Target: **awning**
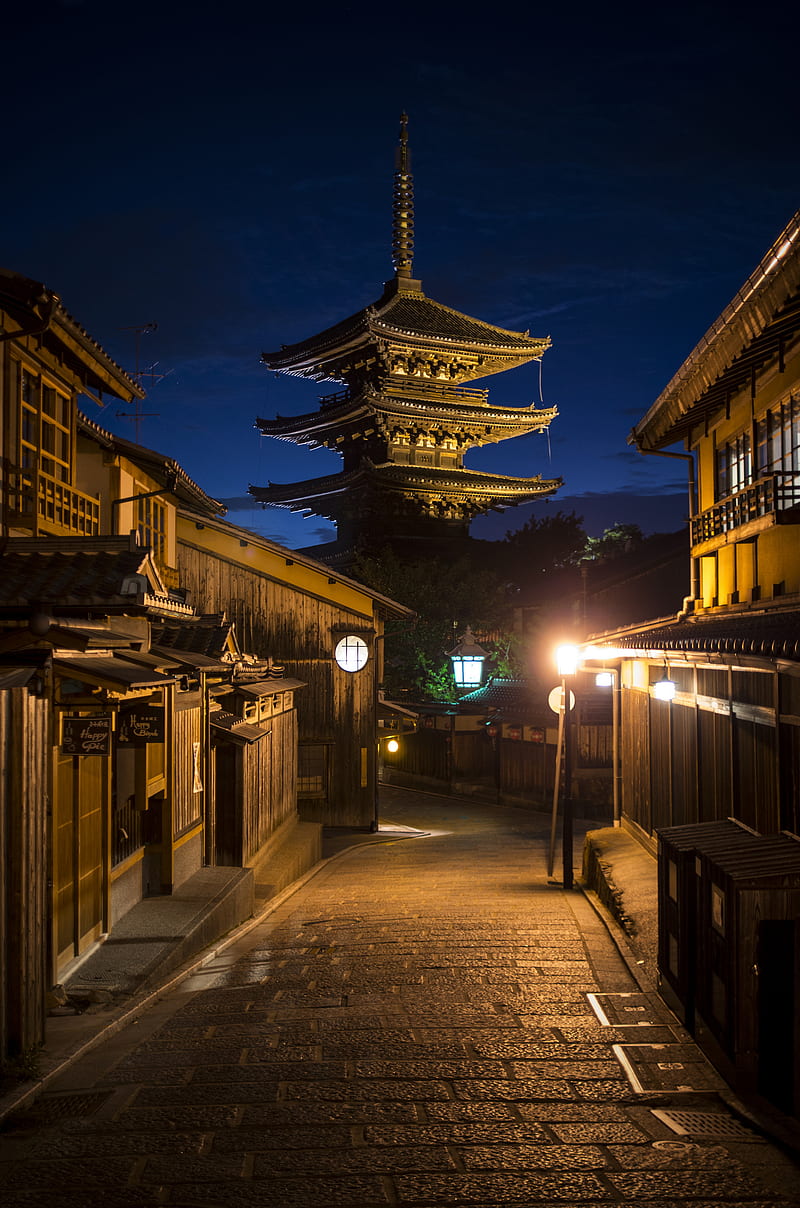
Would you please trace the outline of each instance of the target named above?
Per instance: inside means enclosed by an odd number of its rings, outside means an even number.
[[[257,741],[271,733],[271,728],[258,726],[245,721],[237,716],[223,711],[211,713],[209,720],[212,731],[216,731],[217,737],[236,742],[242,745],[246,745]]]
[[[164,675],[150,668],[114,655],[98,656],[79,658],[54,657],[53,664],[55,673],[63,678],[71,678],[116,692],[135,689],[159,688],[175,682],[175,676]]]

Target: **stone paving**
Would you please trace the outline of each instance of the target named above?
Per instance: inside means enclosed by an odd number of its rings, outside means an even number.
[[[410,794],[395,810],[399,821],[428,832],[425,836],[359,845],[341,853],[250,931],[125,1028],[70,1067],[28,1112],[9,1118],[0,1139],[0,1184],[4,1208],[165,1205],[194,1208],[369,1208],[379,1205],[499,1207],[509,1205],[597,1206],[615,1204],[653,1208],[797,1205],[800,1182],[796,1165],[767,1140],[740,1126],[720,1099],[718,1078],[660,1002],[637,986],[600,918],[581,894],[547,881],[543,819],[525,813]],[[713,1124],[706,1138],[677,1133],[665,1120],[675,1108]]]

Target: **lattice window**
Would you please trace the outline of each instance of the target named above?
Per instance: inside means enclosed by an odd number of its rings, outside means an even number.
[[[717,450],[716,460],[717,478],[717,499],[723,499],[741,490],[753,481],[753,473],[750,432],[743,432]]]
[[[166,506],[157,499],[151,498],[138,499],[138,511],[137,526],[141,544],[151,548],[155,557],[162,561],[166,554]]]
[[[327,795],[328,768],[328,747],[324,744],[303,744],[298,747],[298,767],[297,790],[298,797],[323,797]]]

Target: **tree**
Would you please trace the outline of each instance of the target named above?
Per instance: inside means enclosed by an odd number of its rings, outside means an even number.
[[[586,542],[585,559],[591,561],[608,560],[629,552],[642,544],[644,540],[644,536],[639,525],[635,523],[626,523],[616,522],[611,527],[606,529],[600,537],[589,537]]]
[[[454,562],[433,559],[410,563],[400,558],[389,548],[376,555],[361,555],[354,575],[367,585],[414,610],[414,618],[387,622],[384,680],[389,695],[409,694],[416,699],[443,701],[453,699],[454,689],[448,656],[468,625],[476,632],[498,634],[500,640],[481,643],[492,653],[505,654],[505,666],[509,666],[511,647],[510,630],[512,615],[511,599],[503,576],[486,563],[485,553],[480,547],[486,543],[475,543]]]
[[[586,549],[587,538],[583,525],[583,518],[574,513],[559,512],[539,519],[532,517],[517,531],[507,533],[503,542],[498,543],[498,559],[507,577],[519,587],[528,590],[536,587],[543,577],[579,563]]]

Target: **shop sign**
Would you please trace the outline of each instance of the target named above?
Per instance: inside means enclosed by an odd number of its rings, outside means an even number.
[[[545,732],[544,728],[534,727],[530,727],[530,741],[534,743],[541,744],[545,743]]]
[[[156,707],[137,707],[120,713],[118,732],[118,745],[123,746],[137,746],[152,743],[163,743],[165,726],[164,721],[164,709]]]
[[[112,719],[110,715],[97,715],[90,717],[64,717],[62,724],[62,739],[61,750],[63,754],[78,756],[98,755],[105,756],[110,755],[112,726]]]

